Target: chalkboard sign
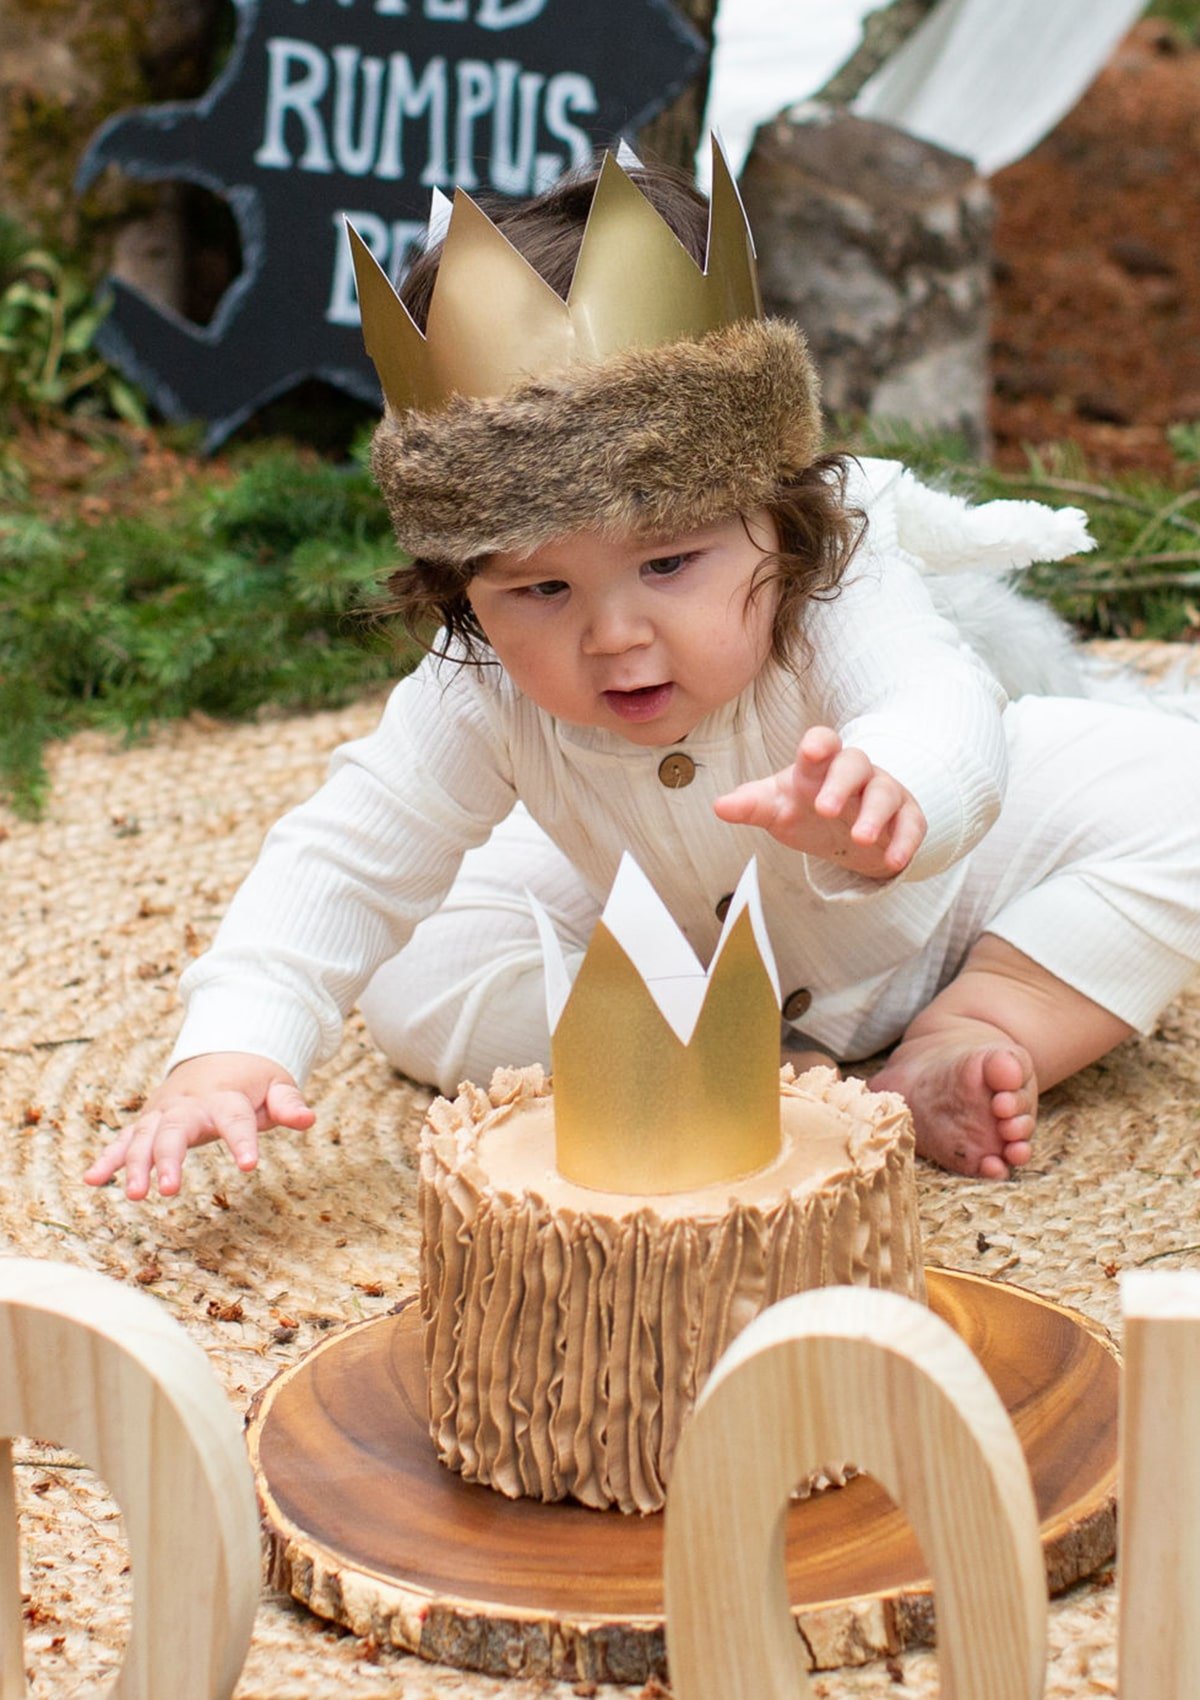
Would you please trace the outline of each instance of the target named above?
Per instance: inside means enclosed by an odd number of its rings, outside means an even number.
[[[344,222],[349,217],[393,278],[400,274],[425,227],[432,186],[528,196],[590,157],[595,144],[635,133],[698,73],[706,56],[703,41],[667,0],[236,0],[239,28],[223,74],[202,100],[141,109],[112,118],[92,139],[77,174],[81,191],[109,164],[142,180],[184,180],[205,186],[229,202],[240,230],[244,267],[208,326],[199,327],[113,278],[114,308],[102,330],[102,352],[144,388],[167,417],[207,419],[212,447],[260,406],[313,374],[371,403],[380,401],[377,379],[363,349]]]

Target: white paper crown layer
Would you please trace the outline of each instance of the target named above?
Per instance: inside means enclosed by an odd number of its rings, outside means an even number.
[[[748,861],[730,903],[710,967],[706,970],[634,857],[625,851],[600,918],[638,971],[654,1002],[682,1044],[690,1045],[712,978],[739,916],[747,910],[755,940],[779,1004],[781,1000],[780,983],[763,915],[755,858]],[[537,924],[545,962],[547,1014],[551,1035],[555,1033],[572,987],[561,945],[548,914],[531,893],[527,893]]]

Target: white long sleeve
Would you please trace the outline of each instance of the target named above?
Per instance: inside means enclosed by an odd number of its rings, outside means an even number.
[[[186,1024],[171,1061],[220,1049],[247,1051],[277,1060],[300,1080],[337,1046],[345,1014],[377,966],[403,946],[420,920],[445,898],[465,851],[485,838],[516,800],[506,769],[504,745],[488,712],[488,696],[469,672],[429,660],[392,693],[377,731],[334,752],[328,781],[309,801],[284,816],[268,834],[257,863],[232,902],[212,949],[187,970],[180,986],[189,1003]]]

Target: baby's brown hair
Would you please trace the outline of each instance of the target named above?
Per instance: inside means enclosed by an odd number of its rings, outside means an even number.
[[[784,664],[792,667],[803,644],[801,612],[807,601],[834,595],[861,536],[864,516],[846,507],[847,460],[841,454],[821,454],[801,468],[785,470],[765,504],[778,530],[779,550],[765,557],[754,587],[755,596],[774,588],[777,597],[772,636],[773,653]],[[494,224],[561,297],[567,298],[599,174],[599,161],[525,202],[478,198]],[[468,602],[467,588],[482,559],[461,563],[418,557],[388,577],[389,612],[400,614],[411,633],[428,646],[430,625],[440,625],[444,635],[438,653],[454,648],[476,663],[490,659],[485,637]],[[629,168],[628,174],[699,266],[705,265],[708,228],[708,203],[684,174],[660,164]],[[407,274],[399,295],[420,329],[424,329],[440,260],[440,245],[418,256]]]

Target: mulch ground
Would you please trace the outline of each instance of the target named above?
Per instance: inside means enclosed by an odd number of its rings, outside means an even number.
[[[1065,440],[1079,444],[1097,473],[1121,473],[1141,469],[1168,475],[1176,468],[1165,428],[1200,420],[1200,56],[1167,25],[1147,19],[1136,27],[1077,106],[1035,151],[992,179],[996,205],[992,425],[999,464],[1023,466],[1026,446]]]

